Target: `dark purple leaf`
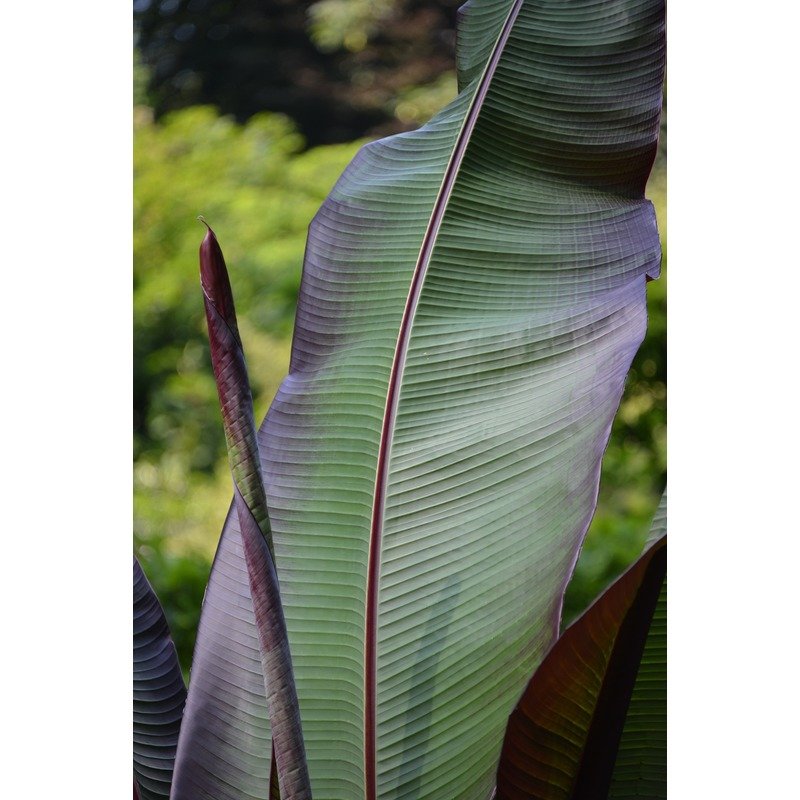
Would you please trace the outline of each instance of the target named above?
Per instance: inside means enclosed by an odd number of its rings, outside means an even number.
[[[141,800],[167,799],[169,795],[178,738],[186,696],[186,692],[175,649],[162,609],[135,556],[133,562],[133,686],[134,694],[133,747],[134,797],[138,787]]]
[[[623,730],[659,599],[666,585],[667,540],[666,533],[575,622],[561,636],[537,670],[509,719],[498,771],[496,800],[598,800],[608,797]],[[648,796],[631,794],[645,800]]]

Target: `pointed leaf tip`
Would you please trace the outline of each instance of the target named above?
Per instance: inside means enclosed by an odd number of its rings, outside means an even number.
[[[212,364],[214,370],[234,477],[238,484],[237,473],[243,481],[251,473],[257,477],[256,486],[261,484],[260,469],[252,467],[258,462],[255,427],[252,418],[252,399],[240,335],[238,329],[233,294],[223,254],[212,229],[206,223],[208,230],[199,248],[200,275],[203,292]],[[247,498],[250,494],[243,488],[243,492]],[[239,469],[239,460],[245,467]]]
[[[201,216],[197,218],[208,228],[199,248],[201,284],[206,297],[214,306],[222,318],[230,324],[236,321],[235,309],[229,277],[223,254],[213,230]]]

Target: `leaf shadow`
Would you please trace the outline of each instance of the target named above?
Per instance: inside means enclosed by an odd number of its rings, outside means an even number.
[[[460,593],[461,579],[456,573],[448,578],[429,607],[430,613],[418,643],[410,678],[411,688],[408,694],[408,702],[401,741],[404,745],[397,777],[397,788],[404,797],[420,797],[421,782],[433,732],[431,724],[434,708],[436,685],[435,677]]]

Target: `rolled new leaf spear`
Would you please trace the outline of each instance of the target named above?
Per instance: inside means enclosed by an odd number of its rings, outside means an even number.
[[[266,497],[262,478],[251,394],[242,345],[238,329],[231,287],[222,251],[210,226],[200,217],[208,230],[200,248],[200,270],[209,335],[212,363],[217,385],[234,488],[235,503],[239,521],[261,653],[273,747],[273,756],[282,800],[311,800],[311,791],[287,632],[280,595]]]

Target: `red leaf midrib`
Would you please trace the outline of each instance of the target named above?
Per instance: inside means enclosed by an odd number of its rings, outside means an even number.
[[[496,42],[461,129],[449,162],[428,223],[414,270],[400,326],[390,373],[379,447],[370,531],[366,595],[365,654],[364,686],[365,700],[364,749],[365,771],[365,800],[377,800],[376,739],[377,715],[377,622],[381,548],[388,468],[400,390],[413,321],[436,240],[463,158],[501,56],[524,0],[515,0]]]

